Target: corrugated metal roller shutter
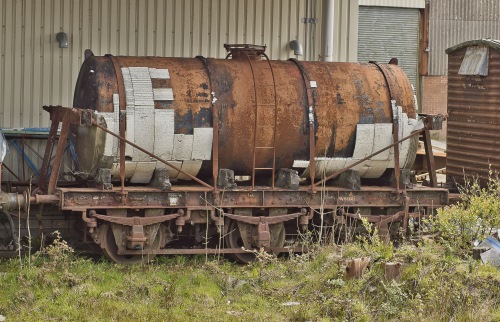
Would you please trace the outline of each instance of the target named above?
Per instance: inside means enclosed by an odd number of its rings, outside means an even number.
[[[418,9],[410,8],[378,7],[360,6],[359,11],[358,50],[358,62],[376,61],[386,63],[393,57],[398,58],[399,64],[405,72],[416,89],[418,88],[418,55],[419,33],[419,13]]]

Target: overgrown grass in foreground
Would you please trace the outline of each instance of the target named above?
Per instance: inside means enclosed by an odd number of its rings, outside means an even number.
[[[471,259],[470,252],[474,239],[484,237],[488,228],[499,223],[500,209],[500,184],[495,189],[485,190],[475,186],[459,205],[446,208],[428,223],[431,230],[442,232],[437,241],[430,240],[417,246],[405,244],[397,248],[381,242],[373,227],[367,226],[368,234],[354,242],[343,246],[326,246],[303,255],[280,258],[262,254],[255,263],[244,266],[201,256],[195,257],[163,257],[148,265],[124,266],[77,257],[65,243],[60,240],[30,260],[11,259],[0,262],[0,314],[5,316],[7,321],[198,321],[374,321],[500,321],[500,270]],[[369,256],[373,259],[367,273],[360,280],[346,280],[344,276],[345,268],[340,265],[342,259]],[[382,262],[397,261],[403,263],[403,273],[399,280],[385,281]]]
[[[500,292],[500,274],[497,269],[472,260],[457,257],[448,252],[446,247],[435,244],[428,244],[417,247],[407,245],[393,250],[384,249],[361,280],[347,280],[343,278],[344,268],[339,266],[339,258],[373,254],[378,251],[360,242],[340,248],[327,247],[309,254],[283,259],[271,257],[247,266],[240,266],[223,261],[207,260],[203,257],[179,257],[161,258],[151,265],[141,266],[123,266],[76,257],[66,251],[34,259],[29,268],[26,262],[21,269],[19,260],[3,261],[0,266],[0,313],[10,321],[61,320],[74,321],[180,321],[197,320],[218,321],[269,320],[276,321],[381,320],[428,321],[432,320],[477,321],[500,320]],[[398,260],[404,262],[403,276],[398,281],[385,281],[381,265],[384,260]]]

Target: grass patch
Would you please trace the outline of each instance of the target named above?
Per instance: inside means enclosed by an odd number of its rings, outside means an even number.
[[[446,247],[439,244],[425,244],[418,247],[407,245],[392,249],[391,259],[404,262],[403,276],[398,281],[385,281],[381,264],[384,259],[373,262],[364,276],[358,280],[345,280],[338,260],[354,255],[373,256],[373,250],[359,242],[342,247],[324,247],[311,254],[258,262],[244,266],[202,257],[164,257],[149,265],[123,266],[76,257],[70,253],[56,259],[42,256],[33,259],[30,266],[20,267],[19,260],[6,260],[0,263],[0,313],[10,321],[43,320],[70,321],[179,321],[196,320],[219,321],[263,320],[284,321],[333,321],[348,320],[359,321],[388,320],[419,321],[440,320],[469,321],[492,321],[500,319],[499,303],[500,273],[496,268],[459,256],[447,254]]]
[[[0,260],[0,313],[9,321],[37,321],[44,320],[67,321],[438,321],[500,321],[500,269],[472,260],[470,252],[473,241],[489,233],[488,227],[500,223],[500,190],[496,180],[487,190],[473,185],[461,204],[442,209],[438,216],[426,223],[430,230],[440,232],[439,239],[423,242],[418,246],[404,243],[397,248],[381,242],[374,227],[365,222],[367,234],[348,244],[319,247],[307,254],[278,258],[272,255],[257,254],[257,261],[249,265],[241,266],[214,257],[196,256],[157,257],[153,263],[147,265],[125,266],[74,256],[72,251],[60,238],[44,251],[28,259]],[[342,260],[365,256],[371,257],[370,266],[361,279],[345,280]],[[385,280],[382,264],[389,261],[397,261],[403,264],[402,276],[396,280]]]

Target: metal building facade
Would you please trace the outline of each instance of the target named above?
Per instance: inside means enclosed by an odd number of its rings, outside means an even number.
[[[424,8],[425,6],[425,0],[359,0],[359,5],[362,6],[379,6],[390,7],[411,8]]]
[[[193,57],[199,54],[208,57],[224,58],[226,54],[223,48],[223,43],[247,43],[264,44],[268,46],[267,52],[271,59],[286,59],[294,57],[287,44],[292,40],[298,39],[304,46],[304,56],[299,56],[299,60],[321,60],[321,36],[322,0],[0,0],[0,128],[49,127],[48,114],[40,108],[44,105],[56,105],[71,106],[77,75],[84,58],[84,50],[89,48],[97,55],[111,54],[116,55]],[[358,61],[358,18],[360,5],[379,6],[421,7],[425,0],[334,0],[334,33],[333,37],[334,61]],[[32,159],[35,169],[44,150],[44,141],[26,141],[33,150],[27,149],[23,152]],[[21,173],[22,157],[12,149],[5,162],[17,173]],[[62,30],[68,34],[69,48],[59,48],[56,39],[56,34]],[[26,168],[25,178],[34,173]]]
[[[97,55],[111,54],[116,55],[193,57],[197,55],[225,58],[224,43],[247,43],[266,44],[271,59],[286,59],[294,55],[287,47],[290,40],[298,39],[305,44],[305,56],[300,59],[317,60],[321,29],[318,23],[302,23],[303,18],[318,18],[322,1],[300,0],[265,1],[191,0],[93,0],[0,0],[0,18],[2,25],[0,36],[1,59],[0,66],[0,127],[43,127],[48,125],[48,113],[42,113],[41,106],[45,104],[59,104],[70,107],[72,101],[73,89],[85,49],[90,48]],[[61,31],[67,32],[70,48],[59,48],[54,35]]]
[[[500,1],[496,0],[431,0],[430,5],[429,28],[429,75],[436,75],[447,76],[447,57],[445,49],[468,40],[482,38],[500,39]]]
[[[359,12],[358,53],[358,61],[362,62],[375,61],[386,63],[393,57],[398,58],[399,64],[405,72],[416,89],[418,84],[418,80],[419,32],[419,9],[415,8],[403,8],[371,6],[360,6]]]

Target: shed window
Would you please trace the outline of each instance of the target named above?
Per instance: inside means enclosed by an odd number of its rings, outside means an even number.
[[[488,76],[488,58],[489,48],[485,46],[468,46],[467,50],[458,73],[460,75],[486,76]]]

